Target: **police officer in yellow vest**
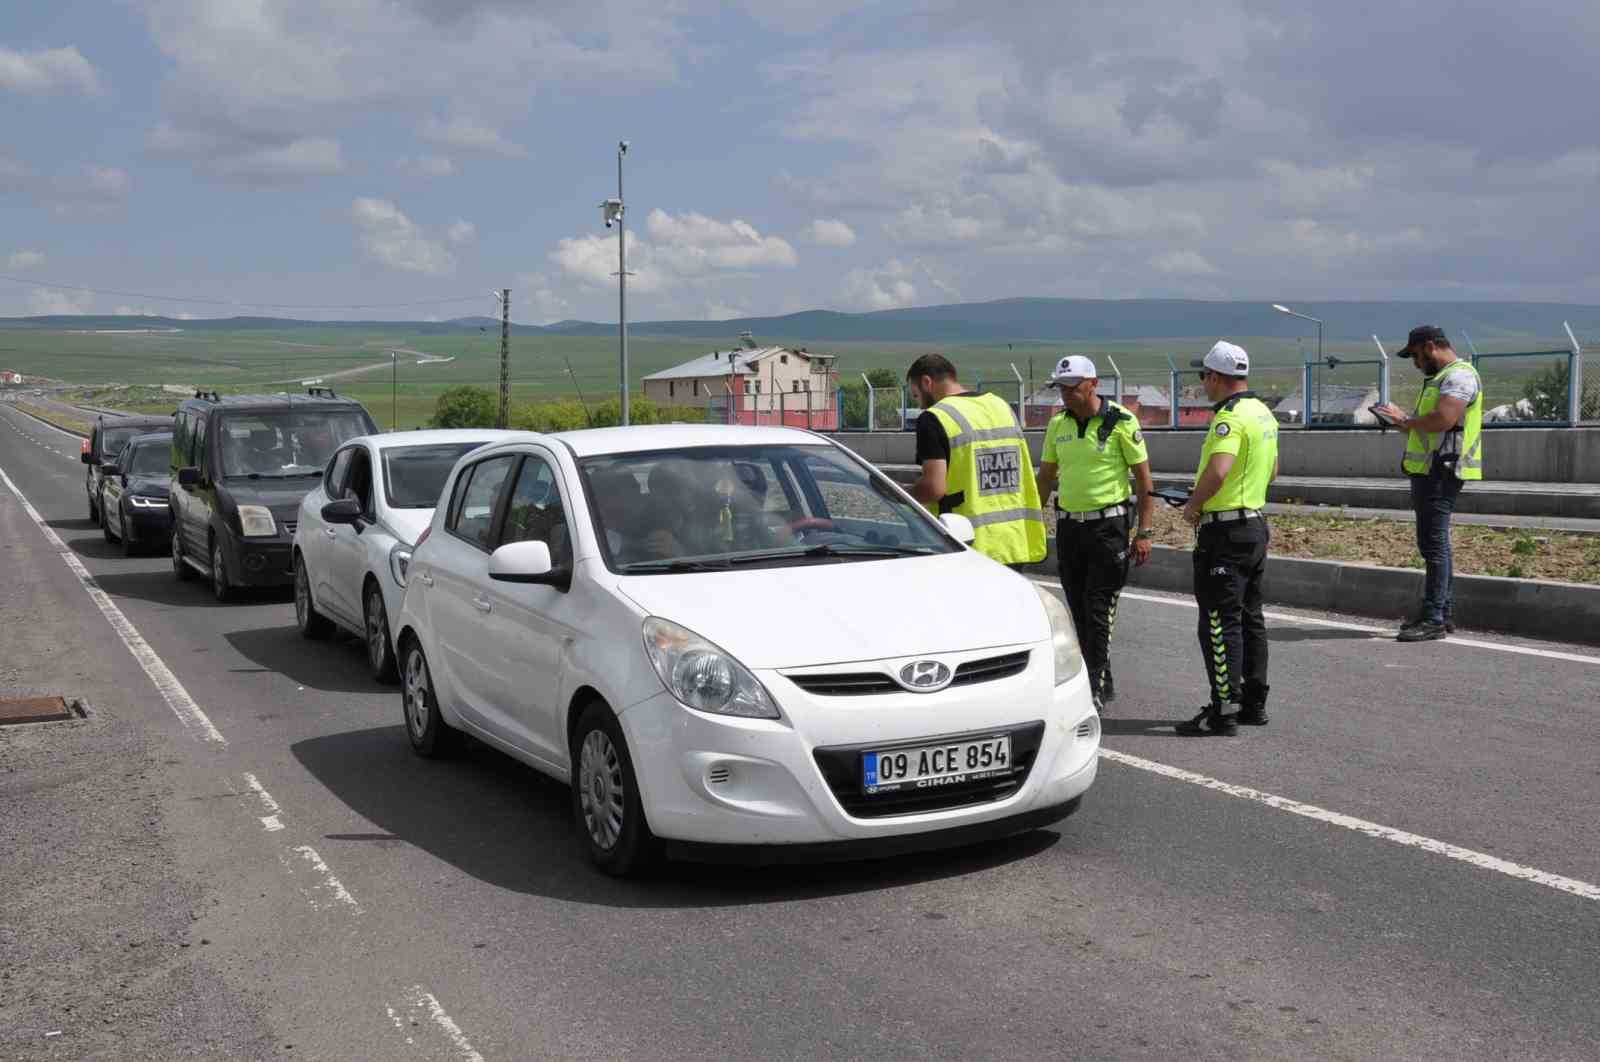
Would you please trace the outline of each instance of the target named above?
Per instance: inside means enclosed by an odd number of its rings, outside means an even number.
[[[1058,570],[1090,677],[1091,691],[1098,710],[1116,696],[1108,657],[1120,593],[1126,582],[1130,558],[1143,565],[1150,555],[1154,501],[1148,455],[1139,422],[1126,408],[1097,394],[1098,373],[1092,360],[1079,354],[1060,358],[1050,381],[1058,387],[1065,407],[1048,422],[1037,481],[1042,498],[1056,490],[1057,548]],[[1137,490],[1137,535],[1129,542],[1133,526],[1135,486]]]
[[[1474,366],[1456,356],[1443,330],[1436,326],[1422,326],[1412,329],[1401,355],[1409,357],[1425,378],[1415,409],[1409,417],[1396,406],[1380,407],[1387,418],[1408,435],[1402,467],[1410,479],[1418,548],[1426,566],[1422,614],[1399,629],[1399,642],[1437,640],[1454,630],[1452,611],[1452,562],[1450,523],[1463,482],[1482,479],[1482,383]]]
[[[1201,454],[1197,480],[1182,515],[1198,532],[1193,554],[1193,587],[1199,610],[1198,635],[1210,685],[1210,702],[1197,716],[1176,726],[1177,733],[1188,736],[1235,734],[1237,724],[1266,725],[1268,646],[1262,603],[1262,585],[1270,532],[1263,512],[1268,488],[1278,471],[1278,424],[1270,409],[1248,389],[1249,357],[1243,348],[1223,340],[1193,365],[1202,369],[1202,382],[1214,409]],[[1240,704],[1238,715],[1226,714],[1229,703]]]
[[[954,364],[940,354],[927,354],[916,359],[906,374],[911,394],[923,411],[916,424],[916,460],[922,472],[909,491],[934,514],[955,513],[968,517],[977,532],[973,547],[996,561],[1013,566],[1040,562],[1046,557],[1046,534],[1031,458],[1021,429],[1010,406],[998,396],[968,392],[959,382]]]

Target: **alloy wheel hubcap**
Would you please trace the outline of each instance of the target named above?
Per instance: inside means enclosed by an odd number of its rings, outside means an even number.
[[[625,787],[619,753],[607,734],[600,730],[590,730],[581,746],[578,789],[585,825],[594,843],[602,849],[609,849],[615,845],[623,827]]]
[[[226,574],[223,566],[223,555],[220,547],[214,547],[212,555],[212,575],[214,585],[219,591],[227,586]]]
[[[420,739],[426,731],[429,709],[427,699],[428,695],[426,669],[420,652],[414,652],[408,657],[405,687],[405,699],[408,721],[415,736]]]
[[[387,649],[387,637],[386,622],[382,609],[381,599],[374,593],[367,598],[367,637],[370,660],[375,668],[381,665]]]

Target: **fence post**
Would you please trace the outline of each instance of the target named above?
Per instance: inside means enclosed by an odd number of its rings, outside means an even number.
[[[1174,428],[1179,427],[1180,377],[1178,369],[1172,363],[1169,355],[1169,365],[1171,365],[1169,402],[1169,427]]]
[[[1302,365],[1302,428],[1308,429],[1312,426],[1313,363],[1307,362]]]
[[[1010,363],[1011,371],[1016,379],[1018,396],[1017,415],[1020,427],[1026,428],[1026,385],[1023,377],[1017,369],[1014,363]]]
[[[1388,404],[1390,400],[1390,368],[1389,357],[1381,342],[1374,333],[1372,337],[1380,353],[1379,400],[1381,404]]]
[[[870,433],[876,430],[875,421],[875,390],[866,374],[862,372],[861,378],[866,389],[867,403],[867,429]]]
[[[1121,372],[1114,359],[1107,355],[1107,361],[1110,365],[1114,374],[1115,384],[1113,390],[1113,400],[1119,404],[1123,404],[1123,382]]]
[[[1563,325],[1571,344],[1571,353],[1569,357],[1569,400],[1568,404],[1570,425],[1577,426],[1582,420],[1582,410],[1583,387],[1582,381],[1583,367],[1582,349],[1568,323],[1564,320]]]

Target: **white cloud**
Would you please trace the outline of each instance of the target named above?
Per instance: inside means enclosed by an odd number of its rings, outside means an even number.
[[[526,149],[505,139],[499,131],[475,120],[458,116],[446,122],[431,118],[422,125],[421,134],[424,139],[442,146],[459,150],[472,151],[509,157],[526,157]]]
[[[453,255],[440,244],[427,238],[423,231],[393,203],[375,198],[358,198],[353,202],[351,214],[365,251],[372,260],[393,269],[430,275],[447,275],[454,271],[456,263]]]
[[[125,170],[113,167],[90,167],[88,171],[88,185],[91,191],[103,197],[115,199],[124,197],[129,191],[131,182]]]
[[[1152,264],[1157,271],[1163,274],[1185,276],[1203,276],[1215,274],[1219,271],[1211,262],[1197,252],[1190,250],[1182,250],[1160,254],[1153,259]]]
[[[472,241],[476,235],[476,228],[474,224],[465,220],[458,220],[450,225],[446,231],[446,238],[450,243],[460,245]]]
[[[88,313],[92,302],[87,293],[74,293],[50,289],[37,289],[29,294],[28,300],[31,313],[35,315],[79,315]]]
[[[513,314],[530,320],[530,315],[520,307],[531,308],[531,320],[536,324],[545,325],[571,317],[570,306],[567,300],[554,290],[547,276],[542,273],[537,272],[518,275],[513,293]]]
[[[402,171],[414,177],[441,178],[453,175],[454,167],[452,160],[446,156],[429,155],[402,159],[399,164]]]
[[[615,237],[590,234],[580,237],[562,238],[549,258],[565,273],[586,285],[599,288],[615,286],[618,261],[617,245]],[[628,283],[629,290],[641,294],[651,294],[662,290],[676,279],[658,267],[654,248],[640,240],[631,229],[624,233],[630,275]]]
[[[837,247],[850,247],[856,243],[856,233],[847,223],[834,219],[820,218],[813,221],[806,231],[806,236],[811,242],[822,246]]]
[[[891,222],[886,222],[883,227],[885,234],[896,240],[914,244],[933,245],[957,245],[978,243],[998,234],[999,225],[995,220],[957,214],[947,205],[928,206],[919,203],[908,206]]]
[[[879,268],[853,270],[846,275],[841,293],[844,303],[852,308],[863,310],[885,310],[916,304],[919,292],[912,282],[913,266],[896,258],[892,258]]]
[[[720,221],[693,211],[675,215],[659,208],[650,211],[644,227],[650,239],[639,239],[633,229],[626,230],[630,290],[646,295],[687,284],[710,283],[719,278],[774,269],[792,268],[799,262],[794,247],[780,237],[764,236],[745,220]],[[615,237],[592,234],[581,237],[562,239],[549,257],[565,272],[590,287],[614,286],[617,261]]]
[[[11,271],[21,271],[35,267],[43,263],[45,259],[44,255],[38,252],[30,250],[21,250],[11,253],[7,260],[7,268]]]
[[[220,176],[244,181],[263,182],[289,181],[312,177],[342,173],[345,169],[340,142],[332,138],[316,137],[298,139],[277,147],[265,148],[219,158],[208,168]]]
[[[98,94],[102,89],[94,68],[75,46],[31,52],[20,52],[0,46],[0,88],[37,95],[62,90],[73,90],[89,95]]]

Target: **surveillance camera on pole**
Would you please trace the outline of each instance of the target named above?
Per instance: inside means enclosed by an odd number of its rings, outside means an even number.
[[[600,206],[605,227],[609,229],[616,223],[620,223],[623,218],[623,202],[619,199],[611,198],[602,202]]]

